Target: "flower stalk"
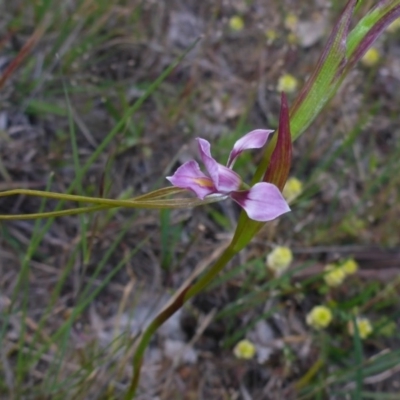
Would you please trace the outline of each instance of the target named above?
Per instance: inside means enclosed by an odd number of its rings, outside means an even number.
[[[232,258],[236,253],[230,244],[211,268],[203,275],[199,279],[196,283],[192,284],[190,283],[186,286],[180,289],[179,293],[175,296],[174,300],[163,309],[144,331],[137,346],[133,359],[133,366],[134,370],[132,379],[128,390],[123,400],[130,400],[134,398],[139,380],[144,354],[153,335],[163,323],[167,320],[189,300],[207,287]]]

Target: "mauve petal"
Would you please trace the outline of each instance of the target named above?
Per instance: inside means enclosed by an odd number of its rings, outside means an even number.
[[[214,183],[215,187],[218,187],[219,174],[218,169],[218,164],[216,160],[211,156],[210,147],[210,143],[206,140],[201,138],[197,138],[199,146],[199,152],[204,165],[211,178]]]
[[[237,173],[230,169],[218,163],[218,184],[217,188],[218,192],[223,193],[228,193],[239,190],[242,181],[240,177]]]
[[[211,179],[202,172],[197,162],[193,160],[185,163],[177,169],[173,176],[165,177],[175,186],[181,188],[190,190],[194,192],[196,196],[202,199],[206,196],[217,191]]]
[[[262,182],[254,185],[250,190],[244,191],[239,191],[231,193],[230,197],[243,207],[250,218],[257,221],[266,222],[274,219],[285,213],[290,211],[289,207],[278,188],[274,185],[266,182]]]
[[[235,161],[238,156],[245,150],[250,149],[254,149],[263,147],[267,141],[269,136],[274,130],[266,130],[258,129],[250,132],[244,136],[235,143],[233,148],[228,158],[227,167],[232,168]]]

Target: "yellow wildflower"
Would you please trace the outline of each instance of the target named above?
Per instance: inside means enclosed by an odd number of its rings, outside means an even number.
[[[391,33],[393,33],[397,31],[400,27],[400,18],[396,18],[387,28],[387,31]]]
[[[358,265],[354,259],[349,259],[342,264],[341,264],[340,268],[344,271],[346,275],[351,275],[356,273],[358,269]]]
[[[298,43],[298,36],[294,33],[292,32],[287,35],[287,40],[288,44],[293,45],[299,44]]]
[[[365,66],[370,67],[376,65],[380,58],[380,54],[377,48],[373,47],[371,47],[364,55],[361,59],[361,61]]]
[[[284,24],[285,27],[290,30],[293,31],[295,30],[298,24],[298,17],[294,14],[288,14],[285,19]]]
[[[362,317],[357,317],[356,320],[357,327],[359,336],[362,340],[366,338],[372,333],[373,329],[372,325],[368,318]],[[348,330],[350,335],[354,335],[354,326],[353,321],[350,321],[348,325]]]
[[[292,177],[287,180],[283,190],[283,195],[288,202],[292,201],[301,194],[302,190],[303,190],[303,186],[302,182],[298,179],[294,177]]]
[[[268,254],[266,263],[268,268],[277,273],[281,273],[288,268],[293,259],[293,257],[291,249],[285,246],[277,246]]]
[[[291,93],[295,92],[298,86],[298,81],[293,75],[289,74],[284,74],[278,79],[278,83],[277,88],[278,92],[284,92]]]
[[[256,353],[256,349],[253,343],[246,339],[239,341],[234,348],[233,352],[236,357],[240,359],[252,359]]]
[[[344,280],[346,276],[345,272],[342,268],[337,266],[333,264],[328,264],[325,268],[326,274],[325,272],[324,279],[328,286],[335,287],[340,285]]]
[[[321,329],[325,328],[331,323],[332,319],[332,313],[329,308],[325,306],[319,305],[321,306],[316,306],[307,314],[306,321],[308,325],[316,329]]]
[[[278,34],[275,30],[271,29],[267,29],[269,30],[266,30],[265,35],[269,43],[271,43],[277,39],[278,38]]]
[[[244,22],[242,18],[242,17],[236,15],[236,16],[231,17],[229,21],[229,25],[232,31],[239,31],[243,30],[244,26]]]

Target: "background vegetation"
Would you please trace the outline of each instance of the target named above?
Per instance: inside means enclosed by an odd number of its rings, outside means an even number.
[[[17,0],[0,3],[0,190],[25,187],[125,199],[168,184],[164,178],[183,162],[196,156],[195,136],[202,136],[212,142],[214,155],[224,163],[235,140],[254,128],[276,128],[279,109],[278,79],[288,73],[296,78],[299,88],[311,72],[344,1],[239,0],[235,1],[44,0],[40,1]],[[363,63],[350,74],[339,93],[303,136],[295,142],[292,175],[303,181],[303,192],[292,206],[293,212],[270,224],[230,265],[210,289],[163,326],[147,352],[138,399],[242,399],[319,398],[398,399],[400,370],[399,355],[400,174],[399,115],[400,93],[400,29],[384,34],[376,45],[379,55],[374,63]],[[132,346],[143,327],[193,271],[203,269],[218,256],[231,236],[240,210],[228,201],[192,210],[135,212],[120,210],[54,220],[18,221],[0,223],[0,392],[3,399],[120,399],[131,376]],[[19,196],[0,200],[0,213],[30,213],[57,208],[57,203]],[[324,278],[324,266],[354,257],[360,269],[336,288],[329,287]],[[277,245],[289,246],[295,257],[287,272],[274,280],[266,265],[266,255]],[[306,324],[306,316],[315,305],[328,305],[334,317],[328,329],[317,331]],[[348,325],[357,314],[370,319],[374,330],[365,340],[357,333],[349,334]],[[237,359],[231,349],[244,337],[256,345],[257,353],[252,360]],[[252,176],[259,155],[256,151],[241,158],[236,165],[242,176]],[[177,65],[177,59],[201,35],[199,43]],[[367,0],[359,13],[369,8],[373,2]],[[290,103],[297,93],[288,94]]]

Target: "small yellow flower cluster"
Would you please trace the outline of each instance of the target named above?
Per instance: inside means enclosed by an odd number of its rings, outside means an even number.
[[[298,37],[295,33],[291,32],[292,33],[289,33],[287,37],[287,41],[290,45],[294,45],[298,44]]]
[[[333,264],[328,264],[325,268],[326,274],[325,272],[324,279],[325,281],[328,286],[332,287],[336,287],[341,285],[344,280],[346,276],[345,271],[341,268],[340,267]]]
[[[298,21],[298,17],[294,14],[288,14],[285,19],[284,22],[284,27],[291,31],[294,31],[298,25],[299,19]]]
[[[356,273],[358,269],[358,265],[354,259],[350,258],[340,265],[340,266],[344,271],[346,275],[351,275]]]
[[[400,29],[400,18],[397,18],[388,26],[387,31],[391,33],[393,33]]]
[[[332,313],[328,307],[321,305],[312,308],[312,310],[307,314],[306,319],[307,324],[315,329],[319,330],[328,327],[331,322],[333,318]],[[369,319],[364,317],[357,317],[356,320],[357,328],[359,335],[360,339],[365,339],[372,333],[373,329],[372,325]],[[348,331],[350,335],[354,335],[354,325],[352,320],[348,324]]]
[[[292,93],[296,91],[298,86],[298,81],[293,75],[289,74],[284,74],[278,79],[277,90],[279,92],[281,92]]]
[[[367,50],[367,51],[361,59],[362,64],[367,67],[371,67],[377,64],[380,58],[380,54],[377,48],[373,47]]]
[[[268,268],[276,274],[280,274],[284,272],[288,268],[291,263],[293,259],[293,255],[291,249],[285,246],[277,246],[268,254],[266,262]]]
[[[316,329],[322,329],[327,327],[331,322],[333,317],[331,312],[330,309],[325,306],[319,305],[321,306],[316,306],[307,314],[306,321],[308,325]]]
[[[351,275],[356,273],[358,269],[358,265],[353,259],[349,259],[344,262],[338,265],[334,264],[328,264],[325,268],[325,272],[324,279],[327,285],[331,287],[335,287],[340,286],[346,277],[346,276]]]
[[[368,318],[362,317],[357,317],[356,319],[356,323],[359,336],[362,340],[366,338],[372,333],[373,329],[372,325]],[[348,331],[350,335],[354,335],[354,325],[353,321],[350,321],[348,325]]]
[[[244,340],[239,341],[234,348],[233,352],[236,357],[240,359],[252,359],[254,356],[256,352],[256,348],[254,344],[245,338]]]
[[[244,26],[244,22],[241,16],[236,15],[236,16],[231,17],[229,21],[229,26],[232,31],[239,31],[243,30]]]
[[[298,42],[298,38],[296,33],[299,22],[299,21],[298,17],[294,14],[288,14],[285,19],[284,22],[284,27],[290,31],[288,35],[287,36],[287,42],[291,45],[296,45]]]
[[[267,38],[268,43],[271,43],[275,41],[278,37],[278,32],[273,29],[267,29],[265,32],[266,40]]]
[[[283,190],[283,195],[285,198],[289,203],[295,199],[301,194],[303,189],[303,185],[301,181],[294,177],[292,177],[287,180]]]

